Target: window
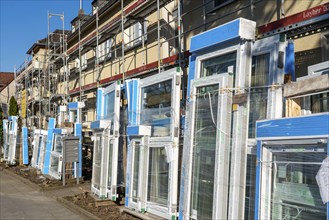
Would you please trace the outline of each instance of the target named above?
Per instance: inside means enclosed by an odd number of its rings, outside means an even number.
[[[85,52],[81,57],[81,67],[82,69],[86,69],[87,67],[87,55]]]
[[[81,56],[81,69],[86,69],[87,67],[87,54],[85,53]],[[75,61],[75,68],[80,68],[80,59],[78,58],[76,58]]]
[[[252,61],[251,85],[250,94],[250,102],[249,121],[248,138],[255,138],[255,125],[257,120],[261,120],[266,119],[267,115],[267,106],[268,88],[263,86],[268,86],[269,69],[270,57],[270,53],[256,56],[253,56]]]
[[[211,1],[207,1],[207,3],[205,5],[206,11],[207,13],[211,13],[211,12],[215,11],[215,10],[225,6],[237,0],[209,0]]]
[[[112,39],[109,39],[107,40],[98,46],[99,60],[102,61],[106,59],[110,59],[111,57],[111,51]]]
[[[171,108],[171,104],[172,80],[168,80],[166,81],[160,82],[146,87],[142,89],[142,94],[143,100],[142,98],[141,119],[141,124],[146,125],[152,125],[152,136],[162,137],[165,136],[170,136],[170,126]]]
[[[217,120],[217,114],[212,114],[212,112],[218,113],[218,95],[219,87],[217,83],[216,85],[204,86],[197,88],[196,103],[194,121],[195,125],[194,134],[194,152],[193,157],[192,180],[191,207],[191,215],[200,219],[211,219],[213,210],[213,199],[215,180],[216,147],[217,128],[215,123]]]
[[[163,205],[167,205],[168,198],[169,180],[169,163],[167,163],[167,159],[166,152],[164,147],[157,147],[155,148],[150,148],[149,151],[149,158],[148,181],[148,192],[147,201],[158,203]]]
[[[262,182],[267,183],[263,185],[261,199],[261,207],[263,215],[262,219],[326,219],[327,213],[326,205],[322,201],[317,183],[315,178],[323,160],[327,157],[326,144],[312,144],[308,145],[302,144],[285,144],[281,142],[277,144],[264,147],[263,152],[262,165]],[[308,151],[311,147],[318,150]]]
[[[141,146],[140,145],[140,141],[133,141],[133,152],[134,150],[133,162],[132,166],[133,174],[132,179],[133,177],[132,184],[132,200],[133,202],[137,202],[138,193],[139,183],[139,165],[141,161],[140,160],[140,150]]]
[[[114,117],[114,111],[115,95],[115,91],[112,91],[104,96],[104,104],[105,108],[104,111],[104,119],[105,119],[113,121]]]
[[[214,0],[214,6],[217,7],[227,5],[227,4],[232,2],[235,0]]]
[[[316,113],[324,112],[328,112],[329,110],[329,93],[327,92],[328,93],[324,93],[311,96],[311,109],[313,114]]]
[[[126,48],[129,48],[135,46],[139,44],[144,40],[146,40],[146,36],[142,36],[145,35],[147,27],[146,25],[147,25],[146,21],[143,23],[138,22],[125,29],[124,34],[124,42],[126,46]]]
[[[231,66],[236,66],[236,52],[232,52],[234,53],[231,53],[220,56],[203,61],[201,65],[201,71],[200,78],[218,74],[227,73],[228,71],[228,67]]]
[[[93,187],[97,189],[100,189],[101,170],[102,154],[102,149],[104,145],[103,141],[102,134],[96,134],[96,138],[94,148],[93,168]]]

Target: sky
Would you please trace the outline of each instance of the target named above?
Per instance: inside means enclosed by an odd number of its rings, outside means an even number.
[[[0,0],[0,72],[14,72],[15,64],[17,68],[22,65],[28,56],[26,53],[36,41],[47,37],[48,32],[48,17],[47,19],[48,12],[52,14],[64,14],[64,23],[66,31],[71,29],[70,22],[77,16],[80,5],[80,0]],[[62,23],[59,17],[53,16],[49,21],[51,31],[58,29],[62,29]],[[86,14],[91,13],[91,4],[92,0],[83,0],[83,8]]]

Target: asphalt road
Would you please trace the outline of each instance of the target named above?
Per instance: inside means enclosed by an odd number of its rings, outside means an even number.
[[[41,192],[37,191],[29,186],[23,183],[14,177],[0,170],[0,220],[11,219],[68,219],[82,219],[82,218],[69,210],[56,201],[54,197],[47,196]]]

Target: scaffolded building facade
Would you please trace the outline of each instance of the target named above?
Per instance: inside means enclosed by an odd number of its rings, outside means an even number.
[[[85,140],[93,134],[92,123],[101,119],[96,107],[97,90],[120,82],[120,111],[128,114],[120,113],[119,149],[124,185],[129,189],[126,194],[128,208],[135,208],[141,211],[150,211],[162,217],[178,216],[183,219],[221,218],[252,219],[258,211],[255,200],[256,168],[256,121],[324,112],[328,112],[328,86],[315,83],[312,89],[306,89],[298,84],[324,81],[328,57],[328,3],[322,0],[297,2],[292,0],[278,1],[256,1],[229,0],[189,1],[174,0],[162,1],[134,0],[124,1],[112,0],[108,1],[96,0],[92,2],[92,13],[87,15],[80,10],[78,16],[71,21],[72,29],[68,31],[63,28],[51,32],[51,20],[58,16],[64,23],[64,15],[49,14],[48,36],[32,46],[28,52],[31,56],[16,72],[17,100],[27,106],[21,113],[28,127],[35,126],[39,129],[47,129],[47,118],[60,116],[59,106],[74,102],[84,102],[82,121]],[[134,189],[134,183],[129,182],[137,172],[147,175],[158,166],[153,164],[152,156],[167,156],[174,156],[167,162],[175,167],[171,170],[166,168],[168,182],[164,186],[171,187],[169,192],[177,192],[168,199],[161,190],[157,192],[155,181],[142,183],[145,188]],[[163,112],[167,106],[170,95],[175,102],[176,126],[170,121],[170,142],[160,138],[169,128],[161,124],[151,124],[156,120],[164,120],[167,116]],[[179,74],[174,77],[171,85],[175,94],[160,91],[169,87],[158,78],[165,73],[177,72],[179,66]],[[158,108],[150,124],[142,122],[146,117],[141,111]],[[136,87],[136,100],[130,96],[129,85],[138,79],[143,83]],[[151,130],[145,132],[127,131],[128,126]],[[233,21],[241,23],[240,27],[223,25]],[[203,176],[204,171],[213,171],[214,175]],[[163,103],[155,102],[153,97],[164,99]],[[141,165],[144,169],[134,171],[134,166]],[[136,195],[146,196],[143,200],[137,200]],[[171,120],[173,116],[173,106],[169,113]],[[240,32],[229,39],[233,31]],[[296,86],[286,84],[296,80]],[[177,148],[170,148],[172,143],[177,144]],[[141,158],[145,158],[148,164],[143,164]],[[224,133],[224,140],[217,137]],[[218,179],[225,179],[218,186]],[[135,184],[144,176],[135,176],[138,180]],[[217,81],[216,88],[210,85]],[[137,160],[142,164],[131,164]],[[223,157],[220,164],[217,157]],[[95,192],[99,189],[95,183]],[[150,193],[157,195],[151,198]],[[222,200],[215,199],[220,195]],[[225,118],[225,122],[218,119]]]

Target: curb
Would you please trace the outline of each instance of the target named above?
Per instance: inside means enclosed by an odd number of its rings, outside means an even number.
[[[161,220],[165,220],[165,218],[162,218],[149,213],[143,213],[136,211],[130,209],[126,207],[120,207],[119,209],[121,213],[123,212],[127,214],[143,220],[152,220],[156,219]]]
[[[79,215],[85,219],[89,219],[100,220],[102,219],[98,217],[82,208],[67,200],[63,198],[60,197],[55,200],[61,203],[61,204],[73,212]]]

